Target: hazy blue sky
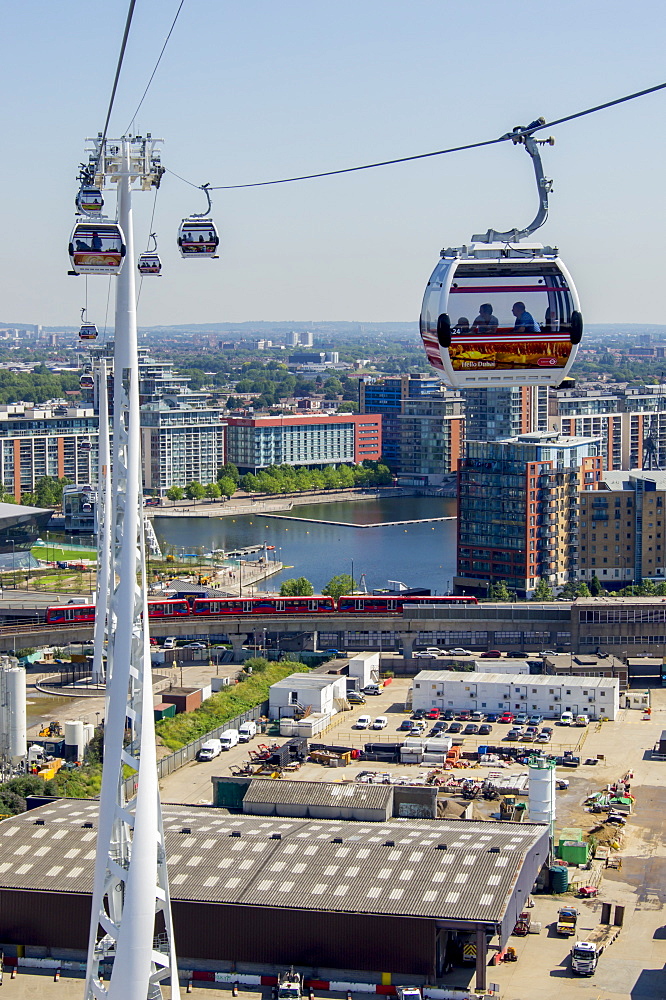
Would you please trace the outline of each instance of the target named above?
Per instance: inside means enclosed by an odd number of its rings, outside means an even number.
[[[541,115],[552,119],[664,81],[664,0],[537,3],[532,0],[483,0],[455,4],[446,0],[280,0],[187,0],[136,125],[164,138],[163,163],[195,183],[237,183],[342,167],[494,137]],[[524,150],[505,145],[303,184],[216,194],[213,213],[223,234],[219,262],[181,260],[174,241],[181,217],[204,209],[203,195],[167,173],[157,199],[156,220],[165,277],[144,281],[139,324],[260,320],[409,320],[418,318],[423,290],[441,247],[466,242],[474,232],[525,225],[537,211],[531,162]],[[75,325],[84,296],[84,279],[66,277],[77,165],[83,157],[84,139],[102,129],[128,3],[124,1],[28,0],[3,7],[2,93],[4,237],[0,321]],[[544,151],[546,174],[554,179],[550,218],[541,239],[559,246],[579,289],[588,322],[663,322],[665,117],[666,91],[555,129],[556,145]],[[114,137],[126,130],[178,6],[178,0],[139,0],[109,134]],[[88,278],[90,318],[103,323],[109,279]],[[154,196],[138,193],[134,198],[137,246],[145,244]]]

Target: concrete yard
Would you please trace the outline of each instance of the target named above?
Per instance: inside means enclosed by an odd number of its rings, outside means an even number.
[[[652,689],[652,718],[644,720],[641,712],[622,708],[615,722],[590,724],[585,730],[555,726],[554,740],[544,749],[558,753],[578,745],[582,759],[605,755],[597,765],[558,769],[558,774],[570,780],[569,789],[557,792],[557,829],[575,825],[589,831],[597,819],[582,808],[585,796],[632,771],[631,787],[637,806],[625,829],[621,870],[606,870],[597,901],[576,901],[581,932],[598,924],[602,900],[625,905],[625,924],[619,938],[601,957],[596,974],[590,978],[573,977],[568,955],[573,942],[550,929],[559,907],[574,897],[535,896],[531,920],[542,923],[541,933],[511,939],[519,960],[488,969],[488,981],[499,984],[502,1000],[559,1000],[564,997],[598,1000],[662,1000],[666,995],[666,792],[666,763],[651,759],[649,751],[666,725],[666,689]],[[320,741],[358,747],[371,740],[396,740],[400,723],[408,714],[403,710],[409,679],[397,679],[378,695],[345,715]],[[247,747],[240,746],[209,763],[190,763],[161,782],[163,800],[171,802],[211,803],[211,775],[224,775],[247,760]],[[341,770],[307,763],[293,777],[310,780],[352,780],[359,771],[374,770],[414,778],[425,772],[420,767],[356,762]],[[389,727],[379,732],[353,729],[360,714],[388,715]],[[499,743],[509,727],[495,724],[491,737],[467,737],[464,747],[473,750],[480,742]],[[449,979],[457,986],[473,985],[473,973],[456,968]],[[476,778],[498,768],[473,766],[452,773]],[[479,807],[491,816],[497,805],[479,801]],[[502,774],[517,773],[524,769],[513,763]],[[254,743],[275,741],[259,735]]]

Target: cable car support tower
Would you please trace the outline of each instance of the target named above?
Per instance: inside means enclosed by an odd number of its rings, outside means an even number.
[[[118,185],[118,223],[126,240],[126,260],[117,278],[115,322],[112,486],[110,509],[112,564],[107,610],[108,622],[106,710],[103,768],[86,980],[86,1000],[160,1000],[162,980],[171,979],[171,997],[178,1000],[179,990],[156,763],[143,520],[134,248],[131,196],[132,185],[138,183],[143,191],[159,185],[163,171],[155,146],[158,141],[147,135],[111,140],[94,139],[89,170],[93,184],[101,190],[107,184]],[[133,772],[135,796],[126,799],[123,764]]]

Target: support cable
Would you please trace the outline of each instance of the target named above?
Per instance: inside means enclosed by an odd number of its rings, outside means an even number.
[[[514,142],[523,135],[530,135],[534,132],[566,123],[659,91],[666,89],[666,82],[601,104],[545,123],[535,128],[531,128],[506,134],[498,138],[472,143],[424,153],[351,167],[278,179],[242,184],[210,186],[209,190],[234,190],[284,184],[352,173],[459,152],[481,148],[505,142],[510,140]],[[200,188],[202,185],[195,184],[167,167],[167,172],[193,187]]]

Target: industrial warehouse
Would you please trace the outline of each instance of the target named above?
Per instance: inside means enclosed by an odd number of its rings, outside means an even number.
[[[164,805],[164,824],[175,932],[182,968],[212,961],[222,971],[236,968],[235,963],[270,966],[298,965],[346,971],[384,971],[436,982],[466,946],[475,948],[477,989],[485,989],[489,941],[495,950],[504,948],[549,852],[549,828],[546,824],[467,821],[394,819],[387,822],[352,822],[256,816],[231,816],[217,808]],[[79,953],[83,960],[88,941],[98,802],[64,798],[2,821],[0,843],[0,898],[5,944],[45,949],[52,955]]]

